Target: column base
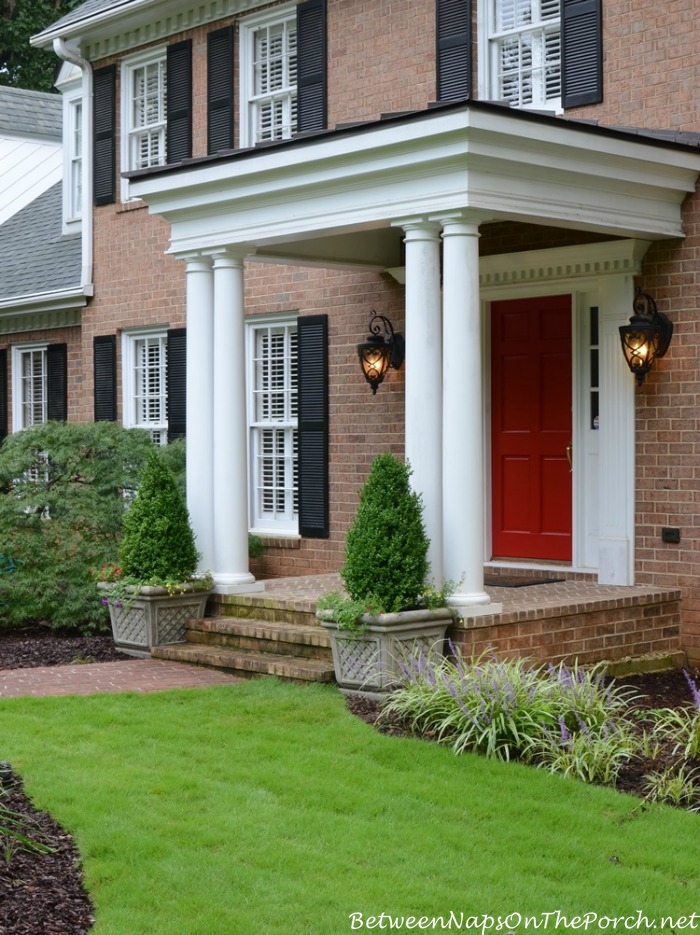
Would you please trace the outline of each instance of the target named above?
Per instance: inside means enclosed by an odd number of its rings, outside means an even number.
[[[230,594],[260,592],[265,590],[265,586],[264,582],[256,580],[252,574],[248,573],[236,574],[218,573],[214,572],[212,576],[214,580],[214,593],[221,594]]]
[[[452,608],[458,613],[460,617],[470,617],[500,614],[503,606],[502,603],[491,602],[490,596],[485,592],[475,592],[473,593],[462,593],[452,594],[447,601],[448,606]]]

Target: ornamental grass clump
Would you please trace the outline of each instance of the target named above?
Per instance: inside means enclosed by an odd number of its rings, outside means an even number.
[[[502,760],[519,759],[545,767],[551,771],[613,785],[623,763],[637,755],[635,735],[631,729],[630,712],[631,692],[605,684],[601,670],[558,665],[534,667],[522,658],[502,660],[486,655],[468,661],[458,648],[450,643],[451,657],[434,666],[419,655],[402,660],[402,682],[384,707],[383,716],[396,715],[405,720],[417,734],[451,746],[455,753],[474,752]]]
[[[411,467],[389,453],[378,456],[373,462],[369,475],[361,492],[358,510],[347,534],[345,555],[341,576],[351,600],[361,602],[380,613],[393,613],[417,607],[424,592],[428,570],[428,539],[423,522],[421,497],[410,487]]]
[[[126,578],[138,580],[141,584],[165,584],[169,582],[187,582],[193,575],[197,566],[198,556],[186,506],[172,473],[161,460],[158,451],[154,449],[150,453],[141,474],[138,492],[125,517],[119,555],[122,575]]]

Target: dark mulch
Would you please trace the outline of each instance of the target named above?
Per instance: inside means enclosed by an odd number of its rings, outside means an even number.
[[[0,833],[0,935],[85,935],[93,926],[92,904],[83,886],[78,854],[71,837],[46,813],[37,812],[23,792],[19,779],[11,774],[11,786],[0,801],[11,810],[23,816],[23,832],[53,847],[51,854],[34,854],[15,846],[9,837]],[[51,631],[43,627],[22,630],[0,631],[0,669],[122,660],[127,657],[115,650],[110,635],[84,637],[73,633]],[[642,675],[626,681],[646,696],[643,704],[650,707],[670,707],[688,703],[690,699],[687,683],[680,670],[667,673]],[[379,704],[357,696],[350,696],[347,703],[351,712],[383,732],[402,737],[410,732],[399,720],[377,722]],[[639,792],[643,769],[635,774],[631,770],[620,780],[619,787],[630,792]]]

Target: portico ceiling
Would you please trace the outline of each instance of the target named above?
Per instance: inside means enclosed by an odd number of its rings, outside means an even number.
[[[683,237],[681,202],[695,187],[700,168],[700,151],[692,147],[624,131],[606,129],[574,121],[516,111],[498,105],[472,102],[449,105],[259,147],[128,174],[131,192],[171,224],[171,253],[183,254],[229,248],[261,259],[382,268],[398,265],[402,222],[465,213],[481,223],[509,220],[649,240]]]

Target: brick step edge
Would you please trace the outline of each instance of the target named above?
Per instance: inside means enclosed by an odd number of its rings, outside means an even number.
[[[298,681],[333,682],[334,678],[333,665],[322,660],[306,659],[270,653],[260,653],[228,650],[218,647],[192,643],[178,643],[152,647],[151,656],[158,658],[207,666],[224,670],[235,674],[252,676],[267,675]]]
[[[250,638],[326,648],[330,648],[330,640],[327,632],[322,626],[305,625],[244,618],[224,617],[209,617],[188,620],[186,625],[187,631],[193,635],[200,632],[208,634],[232,635]]]

